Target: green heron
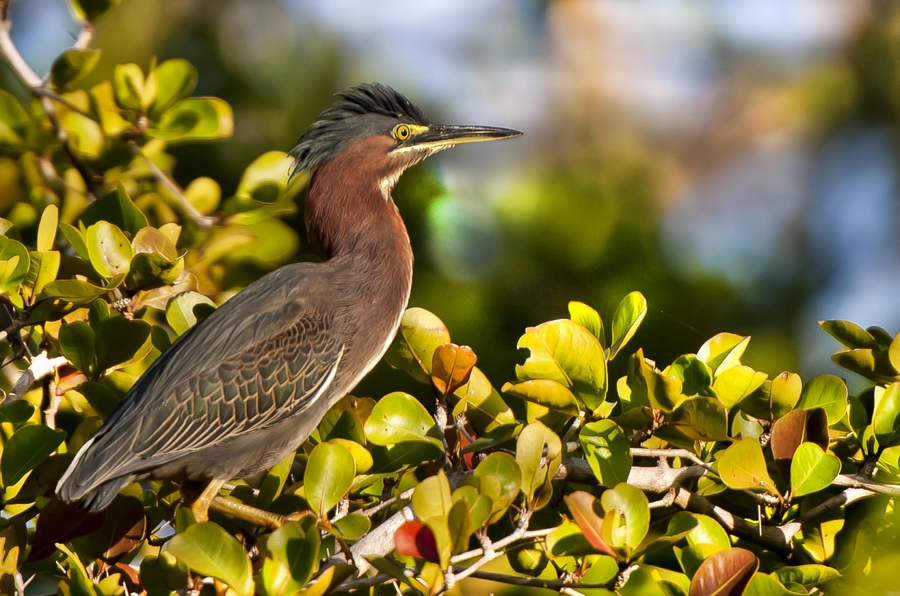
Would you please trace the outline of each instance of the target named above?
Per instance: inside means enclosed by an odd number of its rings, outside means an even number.
[[[332,405],[358,383],[382,357],[396,332],[410,294],[413,258],[408,235],[390,192],[403,171],[438,151],[463,143],[497,140],[520,135],[518,131],[495,127],[435,125],[405,97],[389,87],[373,82],[339,92],[333,105],[321,113],[291,152],[295,158],[290,173],[310,172],[305,213],[307,229],[327,257],[323,262],[286,265],[254,282],[184,334],[149,367],[90,441],[79,451],[57,486],[58,497],[93,511],[106,508],[124,485],[147,478],[201,481],[207,486],[191,506],[198,520],[205,520],[210,506],[277,526],[281,518],[217,497],[225,482],[264,471],[300,447]]]

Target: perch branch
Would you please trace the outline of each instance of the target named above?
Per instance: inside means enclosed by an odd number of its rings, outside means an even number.
[[[55,372],[59,367],[64,365],[68,362],[65,357],[47,358],[47,351],[43,351],[34,358],[29,366],[18,379],[3,401],[1,405],[6,405],[21,398],[26,393],[29,391],[35,382]]]

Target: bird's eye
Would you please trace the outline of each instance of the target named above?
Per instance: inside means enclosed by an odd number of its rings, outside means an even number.
[[[410,137],[411,132],[409,126],[402,124],[398,124],[393,130],[393,135],[396,139],[400,141],[404,141]]]

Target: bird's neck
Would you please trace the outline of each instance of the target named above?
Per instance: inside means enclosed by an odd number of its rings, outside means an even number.
[[[412,252],[407,231],[397,208],[390,195],[396,176],[385,175],[385,169],[372,159],[371,155],[384,155],[387,149],[377,144],[385,142],[376,138],[357,142],[332,161],[319,167],[313,174],[307,195],[305,216],[309,234],[317,243],[327,259],[336,266],[358,270],[361,278],[382,277],[381,284],[388,284],[408,289],[412,274]]]

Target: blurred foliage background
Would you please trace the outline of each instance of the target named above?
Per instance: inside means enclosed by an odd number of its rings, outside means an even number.
[[[378,80],[405,92],[436,121],[509,126],[527,133],[515,143],[450,151],[406,174],[394,194],[412,235],[417,257],[412,303],[438,313],[454,332],[453,341],[473,345],[487,376],[501,385],[525,356],[510,348],[526,326],[565,315],[568,300],[583,300],[608,317],[623,294],[639,289],[653,305],[636,341],[650,358],[666,363],[722,330],[755,337],[744,360],[759,370],[798,370],[803,376],[840,370],[827,363],[835,344],[816,326],[816,320],[841,318],[900,329],[900,212],[896,123],[900,114],[900,11],[895,3],[854,0],[433,0],[420,2],[351,0],[146,0],[120,3],[100,22],[93,46],[104,51],[82,88],[111,77],[114,64],[183,57],[201,73],[195,94],[220,96],[234,108],[234,136],[220,144],[171,147],[182,188],[201,175],[220,181],[224,198],[233,195],[246,166],[266,150],[288,150],[336,90],[363,81]],[[63,0],[24,0],[12,4],[13,39],[26,59],[41,75],[79,31]],[[220,299],[276,265],[244,249],[224,263]],[[17,209],[24,187],[0,157],[0,216],[12,219],[38,216]],[[376,397],[412,382],[382,363],[356,393]],[[308,253],[301,212],[285,221],[297,234],[278,237],[282,262]],[[0,85],[25,101],[28,95],[2,65]]]

